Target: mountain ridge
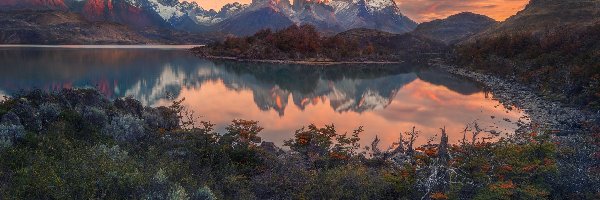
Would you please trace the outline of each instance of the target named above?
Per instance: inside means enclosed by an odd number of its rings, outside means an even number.
[[[341,0],[325,1],[295,0],[293,5],[289,0],[255,0],[248,4],[232,3],[224,5],[219,11],[205,9],[193,2],[174,0],[34,0],[0,0],[0,10],[21,10],[25,9],[38,10],[56,10],[78,12],[91,21],[104,21],[124,24],[136,29],[143,29],[147,27],[164,28],[192,32],[221,32],[225,34],[235,34],[248,35],[265,28],[284,28],[290,25],[290,21],[297,25],[308,24],[315,25],[320,31],[329,32],[333,34],[356,28],[370,28],[395,33],[403,33],[412,31],[418,24],[402,14],[393,0]],[[258,24],[244,24],[243,21],[256,21]],[[266,19],[270,16],[275,17],[272,21]],[[235,28],[226,24],[236,24]],[[233,22],[237,19],[241,22]]]
[[[59,44],[63,45],[92,44],[193,44],[208,43],[219,39],[211,34],[195,34],[164,29],[152,28],[147,28],[143,30],[139,30],[122,24],[104,21],[88,21],[85,16],[78,13],[65,11],[47,10],[30,10],[26,11],[4,11],[0,12],[0,44],[43,44],[54,45]]]
[[[469,12],[463,12],[458,14],[452,15],[444,19],[439,19],[428,22],[420,23],[412,33],[441,41],[447,44],[454,44],[460,42],[489,28],[499,23],[493,19],[486,16]]]

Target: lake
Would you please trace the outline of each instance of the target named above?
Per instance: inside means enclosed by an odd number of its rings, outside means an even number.
[[[220,131],[233,119],[257,120],[265,129],[260,136],[267,141],[272,141],[279,145],[293,136],[294,131],[312,123],[317,125],[334,124],[340,132],[349,132],[362,125],[365,131],[361,137],[363,145],[369,145],[376,135],[382,139],[381,147],[385,148],[398,140],[400,133],[409,130],[414,126],[422,133],[416,142],[423,144],[438,134],[441,128],[446,127],[451,142],[456,142],[464,137],[462,132],[467,124],[475,122],[487,130],[505,134],[515,130],[519,120],[527,122],[525,114],[517,108],[506,108],[479,84],[421,64],[312,66],[254,63],[243,63],[227,61],[211,61],[198,58],[185,51],[191,46],[0,46],[0,96],[35,88],[50,91],[66,88],[96,88],[111,99],[130,96],[149,106],[169,105],[173,99],[186,99],[184,104],[203,120],[214,122]]]

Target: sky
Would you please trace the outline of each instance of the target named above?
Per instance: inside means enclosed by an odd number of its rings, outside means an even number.
[[[418,22],[425,22],[442,18],[465,11],[467,11],[486,15],[499,21],[502,21],[522,10],[529,0],[395,0],[403,13],[412,19]],[[238,2],[247,4],[251,2],[251,0],[189,0],[196,2],[204,8],[219,10],[224,5],[228,3]]]

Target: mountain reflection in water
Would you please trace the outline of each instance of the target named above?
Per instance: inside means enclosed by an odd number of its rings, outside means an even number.
[[[186,104],[205,120],[216,123],[221,129],[235,118],[258,120],[266,128],[262,134],[263,139],[281,144],[284,139],[291,138],[295,130],[311,123],[321,125],[334,123],[340,132],[348,132],[359,126],[364,126],[363,145],[369,144],[377,134],[382,139],[384,148],[398,139],[398,134],[415,126],[424,133],[417,142],[424,143],[439,132],[439,128],[447,127],[452,142],[463,138],[462,131],[466,124],[477,120],[482,126],[499,131],[511,131],[518,127],[514,123],[524,115],[517,109],[508,110],[494,100],[475,83],[454,76],[447,73],[419,65],[405,64],[383,66],[373,65],[311,66],[210,61],[199,59],[182,50],[146,49],[0,48],[0,93],[10,94],[22,89],[40,88],[46,90],[69,88],[95,87],[111,98],[131,96],[149,106],[168,105],[172,100],[166,97],[186,98]]]

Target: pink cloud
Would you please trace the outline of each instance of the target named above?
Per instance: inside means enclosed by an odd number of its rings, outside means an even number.
[[[476,13],[486,15],[499,21],[502,21],[523,9],[528,2],[528,0],[451,0],[396,0],[402,12],[413,19],[419,22],[424,22],[442,18],[458,13],[467,11]]]

